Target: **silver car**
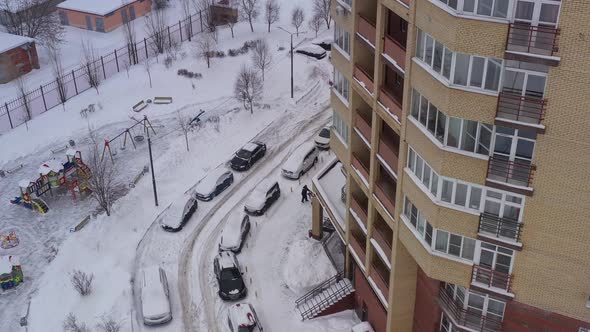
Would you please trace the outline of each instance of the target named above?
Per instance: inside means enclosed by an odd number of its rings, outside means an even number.
[[[169,297],[169,291],[167,279],[165,272],[160,266],[152,266],[141,271],[140,279],[141,285],[141,300],[143,319],[144,325],[158,325],[166,323],[172,320],[171,307]]]

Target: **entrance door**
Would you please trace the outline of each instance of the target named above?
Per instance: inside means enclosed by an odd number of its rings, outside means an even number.
[[[92,22],[91,17],[87,15],[88,16],[85,16],[87,28],[89,30],[93,30]]]

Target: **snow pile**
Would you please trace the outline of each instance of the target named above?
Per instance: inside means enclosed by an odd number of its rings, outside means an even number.
[[[326,255],[323,248],[319,242],[306,238],[308,239],[299,240],[295,242],[289,247],[286,261],[283,268],[283,277],[287,286],[292,290],[296,292],[304,292],[335,275],[336,271]]]

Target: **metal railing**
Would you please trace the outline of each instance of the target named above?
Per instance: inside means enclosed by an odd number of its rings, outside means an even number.
[[[439,288],[439,296],[438,300],[441,307],[454,321],[458,325],[484,332],[492,332],[501,331],[502,320],[494,316],[484,316],[480,311],[467,309],[464,308],[447,293],[443,288]]]
[[[472,274],[472,283],[475,282],[482,284],[491,289],[491,287],[501,289],[510,292],[511,283],[512,275],[500,272],[485,266],[479,265],[473,265]]]
[[[490,157],[489,160],[487,174],[487,179],[519,186],[530,187],[534,174],[536,168],[535,165],[516,160],[512,161],[497,157]]]
[[[511,240],[515,242],[520,242],[521,233],[523,224],[514,219],[510,218],[502,218],[496,215],[484,212],[485,213],[480,214],[480,218],[478,228],[478,233],[484,233],[492,235],[497,238],[505,238]]]
[[[560,33],[559,29],[554,27],[538,26],[534,26],[524,23],[515,22],[510,24],[507,39],[507,50],[535,54],[552,56],[556,52],[559,50],[558,45],[558,41]]]
[[[351,293],[353,290],[351,283],[340,283],[344,278],[343,272],[341,272],[322,283],[295,301],[296,307],[300,312],[303,321],[304,320],[312,318],[330,305],[336,302],[343,297]],[[312,305],[306,305],[309,301]],[[317,301],[313,301],[312,299],[317,299]]]
[[[527,96],[523,96],[504,90],[499,94],[496,117],[521,122],[527,124],[540,124],[544,118],[547,104],[547,100],[542,98]]]

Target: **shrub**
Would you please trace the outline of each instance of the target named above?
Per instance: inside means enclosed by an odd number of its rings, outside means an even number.
[[[71,276],[71,281],[74,288],[80,295],[85,296],[91,293],[92,289],[93,274],[88,274],[79,270],[73,270]]]

